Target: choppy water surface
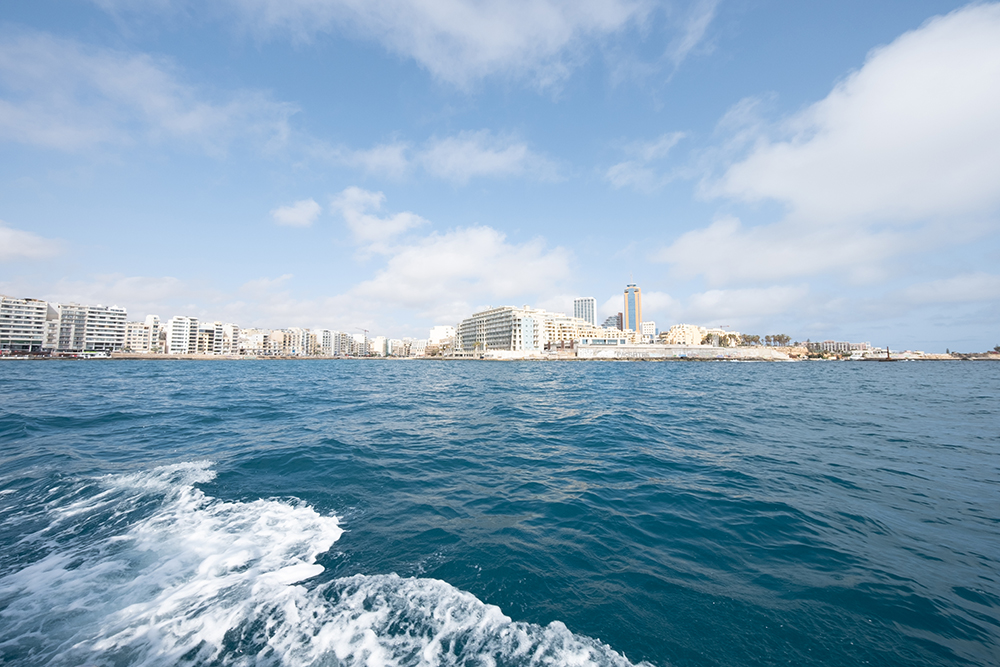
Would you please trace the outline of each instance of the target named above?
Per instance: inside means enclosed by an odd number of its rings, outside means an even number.
[[[629,665],[1000,665],[1000,364],[986,362],[737,364],[733,363],[518,363],[325,361],[0,362],[0,664],[21,665]]]

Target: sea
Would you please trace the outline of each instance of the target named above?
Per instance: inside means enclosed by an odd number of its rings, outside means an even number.
[[[997,666],[1000,662],[1000,362],[526,362],[342,360],[83,360],[0,362],[0,664],[12,666],[236,665],[241,666],[568,665],[743,666],[786,665]]]

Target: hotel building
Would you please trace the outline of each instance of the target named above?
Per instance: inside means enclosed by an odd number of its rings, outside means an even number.
[[[544,351],[546,344],[579,340],[583,338],[601,338],[620,335],[619,331],[596,327],[583,319],[527,307],[502,306],[477,313],[459,323],[457,330],[456,350],[475,353],[496,350],[530,353]]]
[[[47,318],[44,348],[55,352],[109,352],[122,350],[125,346],[128,323],[126,309],[116,306],[91,306],[76,304],[61,304],[49,303]]]
[[[34,299],[20,299],[0,295],[0,351],[7,353],[38,353],[42,351],[45,338],[47,320],[49,308],[47,302]]]
[[[641,294],[641,290],[635,283],[631,283],[626,286],[624,293],[624,305],[622,329],[639,332],[642,321]]]
[[[193,354],[197,352],[199,321],[196,317],[176,316],[167,321],[165,326],[166,334],[166,352],[170,354]]]
[[[596,298],[592,297],[579,297],[574,300],[574,317],[578,318],[587,322],[592,326],[596,326],[596,308],[597,310]]]

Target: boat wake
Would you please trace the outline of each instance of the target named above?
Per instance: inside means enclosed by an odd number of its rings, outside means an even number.
[[[148,472],[109,476],[66,490],[54,489],[34,504],[36,528],[19,541],[29,558],[0,573],[0,663],[66,665],[366,665],[630,665],[625,658],[596,639],[575,635],[559,622],[544,626],[512,621],[497,608],[440,580],[382,575],[357,575],[312,585],[310,581],[324,570],[316,561],[343,533],[336,517],[321,515],[307,504],[284,500],[224,501],[208,496],[195,486],[216,476],[208,461],[160,467]],[[4,523],[31,525],[30,509]]]

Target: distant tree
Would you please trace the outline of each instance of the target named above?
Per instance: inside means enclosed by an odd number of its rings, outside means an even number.
[[[1000,353],[1000,345],[996,345],[993,349],[994,352]]]

